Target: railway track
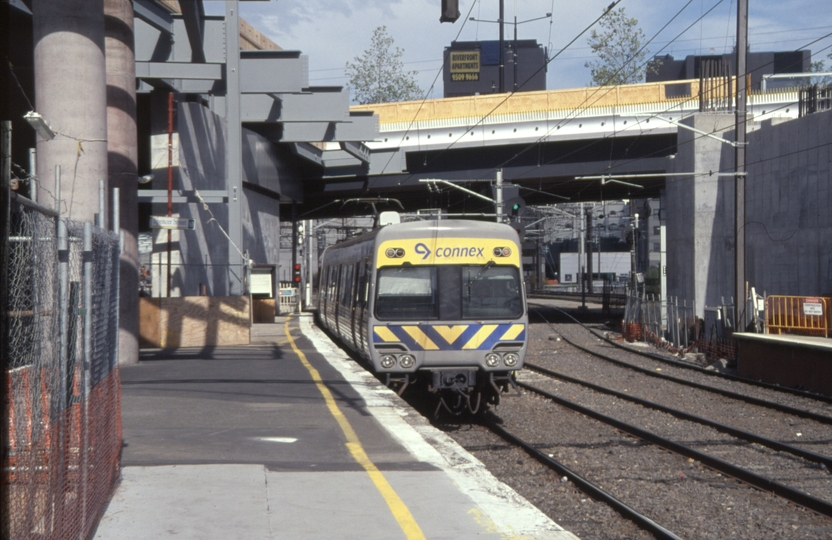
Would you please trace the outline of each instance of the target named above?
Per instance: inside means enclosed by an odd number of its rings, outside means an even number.
[[[496,411],[502,420],[487,427],[511,446],[516,445],[553,474],[584,491],[592,501],[604,502],[554,510],[550,515],[565,526],[570,522],[592,523],[597,507],[607,505],[639,527],[644,535],[662,538],[780,537],[809,538],[832,535],[832,411],[829,400],[809,394],[715,376],[707,372],[615,346],[597,333],[559,314],[558,322],[532,324],[532,345],[520,385],[527,394],[522,400],[508,400]],[[505,455],[508,450],[493,442],[476,446],[489,466],[533,501],[540,482],[517,479],[518,473],[491,455]],[[615,533],[624,525],[571,530],[583,538],[627,537],[633,533]],[[476,438],[471,427],[460,442]],[[550,311],[541,314],[549,319],[558,312]],[[525,481],[537,487],[525,488]]]

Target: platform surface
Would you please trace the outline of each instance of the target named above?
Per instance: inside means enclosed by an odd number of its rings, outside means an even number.
[[[477,460],[425,420],[338,349],[312,323],[311,315],[278,318],[275,324],[253,325],[250,346],[143,351],[139,365],[121,367],[124,441],[122,479],[94,535],[99,540],[162,538],[199,539],[345,538],[380,539],[408,538],[449,539],[571,539],[575,538],[494,477]]]

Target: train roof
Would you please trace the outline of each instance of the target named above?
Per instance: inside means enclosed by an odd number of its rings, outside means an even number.
[[[377,245],[386,240],[433,237],[459,238],[496,238],[510,240],[519,244],[519,238],[517,232],[509,225],[483,221],[451,219],[444,220],[433,220],[415,221],[389,225],[327,247],[326,252],[341,251],[356,245],[374,241]]]
[[[504,238],[518,242],[517,232],[510,226],[493,222],[452,219],[445,219],[441,220],[432,220],[408,222],[385,226],[377,231],[377,243],[388,239],[407,238],[421,238],[427,236],[480,238]]]

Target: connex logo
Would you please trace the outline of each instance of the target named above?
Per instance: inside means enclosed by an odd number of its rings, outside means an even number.
[[[423,243],[417,243],[414,248],[415,253],[420,254],[418,255],[423,255],[422,260],[426,260],[431,254],[431,250]]]

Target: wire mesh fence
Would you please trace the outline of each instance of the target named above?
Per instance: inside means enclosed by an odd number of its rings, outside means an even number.
[[[118,300],[118,237],[87,224],[60,221],[54,213],[33,203],[21,204],[19,197],[12,205],[5,249],[7,269],[0,283],[7,302],[3,319],[5,386],[8,413],[6,418],[3,462],[5,498],[4,533],[11,539],[89,538],[106,504],[118,474],[118,461],[121,443],[119,374],[117,364]]]
[[[651,295],[640,295],[632,292],[628,294],[622,326],[623,337],[628,341],[642,341],[671,352],[682,354],[689,352],[704,353],[708,361],[723,358],[731,362],[736,362],[736,345],[733,337],[734,305],[725,305],[713,309],[705,308],[706,317],[704,320],[696,316],[696,304],[675,298],[662,299]]]

